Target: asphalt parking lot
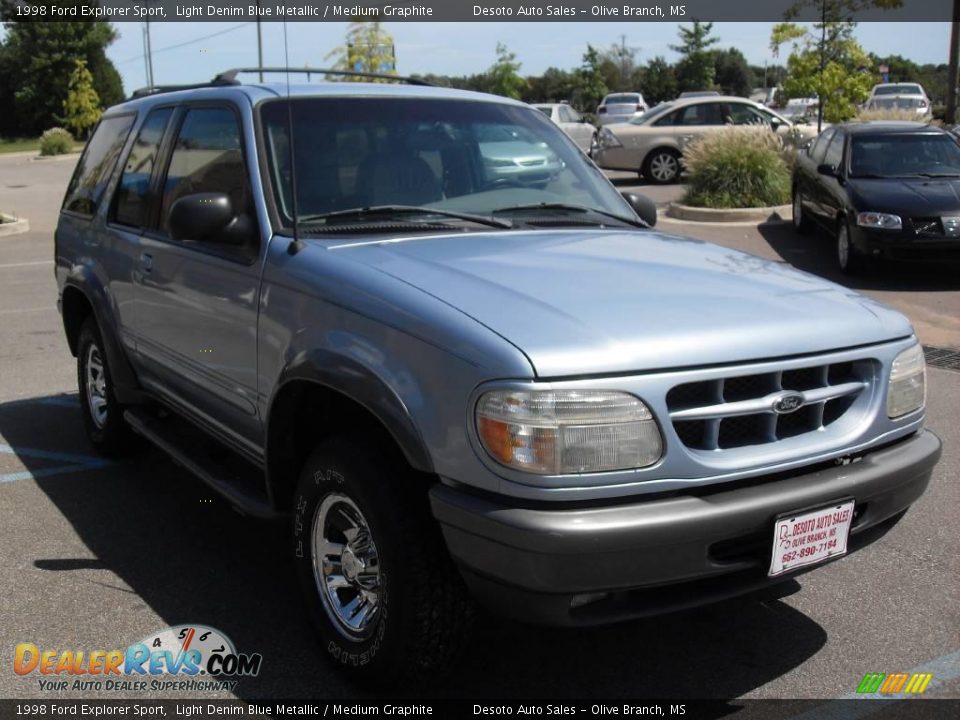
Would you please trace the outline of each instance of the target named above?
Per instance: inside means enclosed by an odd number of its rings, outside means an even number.
[[[285,528],[241,517],[156,450],[116,464],[95,457],[83,437],[76,398],[76,371],[60,327],[51,257],[56,211],[75,159],[40,161],[25,156],[0,156],[0,209],[30,218],[30,233],[0,238],[0,573],[0,650],[10,662],[15,644],[29,642],[50,649],[115,649],[172,624],[203,623],[223,630],[242,651],[264,654],[261,675],[243,680],[233,693],[208,693],[204,697],[303,698],[358,695],[322,659],[300,607],[293,576],[281,550]],[[924,670],[935,674],[926,696],[960,698],[960,538],[957,521],[960,500],[960,372],[930,368],[928,424],[944,441],[944,455],[927,493],[884,539],[849,558],[787,583],[785,598],[743,599],[700,610],[609,628],[569,631],[534,628],[483,616],[460,665],[446,682],[420,690],[429,695],[546,698],[836,698],[851,694],[865,673]],[[926,344],[960,349],[960,273],[957,268],[883,266],[873,275],[844,283],[906,312]],[[696,227],[663,221],[662,230],[712,240],[835,279],[826,238],[798,238],[789,226]],[[0,698],[42,697],[35,677],[18,677],[7,663],[0,671]],[[677,197],[679,188],[640,188],[661,204]],[[617,175],[621,190],[635,187],[634,176]],[[53,692],[50,697],[90,697],[89,693]],[[144,697],[141,693],[117,692],[115,697]]]

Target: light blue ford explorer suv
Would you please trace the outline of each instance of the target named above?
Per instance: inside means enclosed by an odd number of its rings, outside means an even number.
[[[56,272],[65,333],[77,363],[84,424],[92,444],[104,454],[129,453],[148,439],[250,516],[288,518],[289,554],[325,652],[336,663],[369,681],[435,674],[451,664],[477,603],[529,622],[570,626],[621,621],[759,591],[856,550],[883,535],[925,490],[941,445],[924,427],[925,369],[922,349],[907,319],[874,301],[780,263],[653,230],[656,211],[642,196],[622,196],[576,145],[536,109],[498,97],[425,86],[415,81],[242,84],[233,70],[200,87],[151,89],[104,113],[69,184],[56,232]]]

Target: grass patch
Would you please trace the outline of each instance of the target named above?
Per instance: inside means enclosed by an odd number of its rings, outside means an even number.
[[[720,209],[776,206],[788,203],[790,198],[791,166],[795,150],[786,146],[780,137],[765,127],[753,126],[730,126],[706,135],[686,147],[683,158],[688,177],[688,186],[683,202],[691,206]]]
[[[39,155],[40,146],[40,142],[39,138],[24,138],[12,139],[2,138],[0,141],[0,154],[19,152],[35,152]],[[83,148],[83,143],[73,143],[72,152],[80,152]]]

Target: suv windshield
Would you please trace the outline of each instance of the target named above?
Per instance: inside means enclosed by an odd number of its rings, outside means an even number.
[[[313,222],[337,211],[406,205],[401,221],[414,222],[411,206],[485,216],[510,206],[547,204],[581,206],[633,219],[634,213],[600,171],[590,164],[569,138],[539,111],[509,104],[444,99],[341,97],[271,101],[262,105],[262,137],[279,218],[283,227],[292,227],[295,207],[299,222]],[[293,130],[293,152],[290,146],[290,126]],[[357,219],[369,221],[362,213]]]
[[[923,134],[904,134],[853,136],[851,145],[850,168],[851,177],[918,177],[955,176],[960,175],[960,147],[949,135],[927,133]]]

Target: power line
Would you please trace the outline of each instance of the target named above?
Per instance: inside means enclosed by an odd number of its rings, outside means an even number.
[[[155,55],[167,51],[176,49],[207,40],[217,36],[229,33],[254,23],[252,21],[238,24],[226,29],[213,33],[176,44],[157,49],[151,52]],[[120,61],[119,64],[123,64],[141,59],[146,55],[142,53],[136,56]]]

